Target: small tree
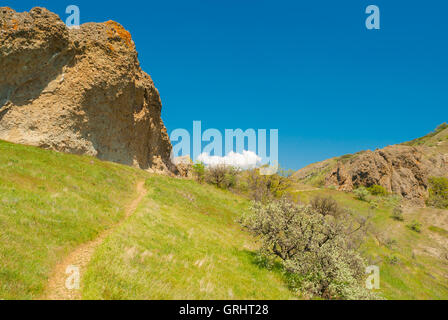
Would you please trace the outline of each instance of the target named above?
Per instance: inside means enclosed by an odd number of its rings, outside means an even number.
[[[235,186],[236,182],[236,177],[239,171],[235,167],[223,164],[218,165],[210,166],[206,169],[206,180],[210,183],[215,185],[220,188],[228,189]]]
[[[331,215],[335,217],[339,216],[342,212],[342,208],[339,205],[336,200],[335,200],[331,197],[327,197],[315,196],[310,202],[311,209],[320,214],[324,216]]]

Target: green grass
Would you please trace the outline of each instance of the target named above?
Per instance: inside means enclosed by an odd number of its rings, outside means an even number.
[[[125,207],[136,197],[136,182],[145,180],[149,192],[133,215],[110,234],[94,254],[82,284],[82,295],[86,299],[300,299],[288,289],[287,280],[279,268],[267,269],[259,264],[256,256],[257,242],[237,224],[238,217],[248,208],[249,202],[243,198],[208,185],[201,185],[193,181],[152,175],[144,171],[83,156],[68,155],[0,141],[0,299],[33,299],[41,296],[48,278],[55,265],[77,246],[95,238],[104,230],[117,224],[123,216]],[[393,209],[400,201],[394,196],[372,197],[379,205],[373,210],[369,202],[356,200],[353,194],[326,189],[296,192],[305,203],[317,194],[331,195],[343,205],[362,215],[372,214],[373,229],[361,250],[371,264],[379,265],[381,274],[381,294],[387,299],[448,299],[448,259],[436,255],[446,249],[435,242],[446,238],[447,229],[436,222],[447,211],[423,209],[405,213],[403,222],[391,219]],[[421,233],[414,232],[405,226],[414,220],[422,223]]]
[[[366,216],[371,215],[372,228],[367,240],[361,249],[364,255],[370,264],[378,265],[380,269],[381,288],[379,291],[382,296],[388,299],[448,299],[448,259],[441,257],[437,257],[426,252],[425,248],[440,248],[440,244],[434,242],[427,232],[436,232],[445,234],[446,230],[429,225],[425,220],[428,214],[426,209],[415,210],[411,213],[404,214],[405,221],[401,222],[391,218],[393,208],[399,203],[398,197],[390,196],[377,197],[371,196],[369,200],[376,200],[379,204],[378,209],[372,209],[368,202],[356,200],[353,194],[327,189],[298,192],[301,201],[306,203],[313,197],[319,194],[333,197],[345,207],[349,208],[358,214]],[[406,225],[414,220],[420,221],[423,225],[421,234],[411,230]],[[439,214],[447,214],[446,211]]]
[[[116,223],[123,215],[123,208],[134,196],[134,186],[139,175],[138,171],[127,167],[99,161],[89,157],[83,157],[47,151],[32,147],[17,145],[0,141],[0,299],[27,299],[38,298],[42,292],[46,281],[54,265],[76,246],[87,241],[95,238],[98,233]]]
[[[155,176],[147,180],[146,184],[149,194],[134,215],[112,236],[97,251],[87,271],[83,297],[87,299],[290,299],[295,297],[288,289],[284,278],[279,272],[271,271],[257,265],[254,241],[235,221],[248,206],[248,201],[208,185],[200,185],[192,181]]]
[[[256,256],[256,243],[235,221],[248,206],[248,202],[242,198],[206,185],[200,185],[192,181],[151,175],[145,171],[84,156],[69,155],[0,141],[0,299],[35,299],[41,297],[48,279],[55,265],[77,246],[95,238],[104,230],[117,224],[124,215],[124,209],[136,196],[137,181],[147,180],[146,187],[150,192],[134,215],[111,234],[95,254],[83,284],[84,298],[124,299],[132,298],[144,299],[156,298],[167,299],[182,298],[215,299],[240,298],[286,299],[294,298],[281,274],[258,266]]]

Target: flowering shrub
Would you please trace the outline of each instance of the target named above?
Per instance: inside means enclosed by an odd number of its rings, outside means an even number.
[[[328,299],[373,299],[378,297],[363,286],[365,267],[364,259],[356,251],[362,237],[358,236],[365,231],[367,219],[356,219],[348,212],[340,213],[336,216],[322,214],[308,206],[300,206],[289,200],[283,198],[263,204],[255,202],[252,207],[251,213],[242,218],[242,224],[253,234],[262,240],[261,254],[271,259],[279,259],[286,271],[295,275],[295,285],[311,297],[318,296]]]

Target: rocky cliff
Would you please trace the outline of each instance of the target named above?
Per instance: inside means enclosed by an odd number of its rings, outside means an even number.
[[[170,162],[171,144],[161,117],[161,100],[152,80],[140,67],[136,50],[130,34],[119,24],[113,21],[83,24],[79,29],[67,28],[57,15],[43,8],[34,8],[28,12],[18,13],[11,9],[3,7],[0,12],[0,139],[71,153],[92,155],[104,160],[112,161],[155,171],[174,172],[177,168]]]
[[[327,160],[304,168],[295,173],[295,178],[302,182],[311,182],[326,186],[333,186],[342,191],[350,191],[359,186],[382,185],[388,192],[397,194],[417,205],[423,205],[428,195],[428,178],[432,176],[443,176],[448,177],[448,127],[440,126],[436,131],[422,138],[400,145],[395,145],[373,151],[366,151]]]

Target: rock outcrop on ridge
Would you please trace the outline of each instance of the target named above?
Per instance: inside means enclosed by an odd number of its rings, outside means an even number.
[[[18,13],[9,8],[1,7],[0,15],[0,139],[18,143],[32,145],[64,152],[91,155],[102,159],[160,172],[177,172],[177,167],[170,162],[171,144],[161,117],[161,99],[150,76],[141,70],[135,46],[130,34],[118,23],[111,21],[103,23],[85,23],[77,29],[67,27],[57,15],[43,8],[34,8],[28,12]]]
[[[448,177],[448,126],[442,124],[437,130],[426,136],[404,144],[390,146],[372,151],[366,151],[327,160],[307,166],[293,175],[297,180],[305,183],[312,181],[322,186],[332,186],[342,191],[351,191],[357,187],[364,186],[381,185],[389,192],[399,195],[417,205],[423,206],[428,195],[429,177]]]
[[[421,148],[397,145],[374,151],[367,151],[354,158],[346,163],[339,162],[337,165],[326,177],[325,184],[336,186],[339,190],[348,191],[352,191],[355,186],[365,186],[380,185],[384,187],[388,192],[400,195],[406,199],[411,200],[422,205],[428,194],[428,177],[434,176],[446,175],[448,171],[448,158],[445,154],[429,159],[425,158],[424,152]]]

